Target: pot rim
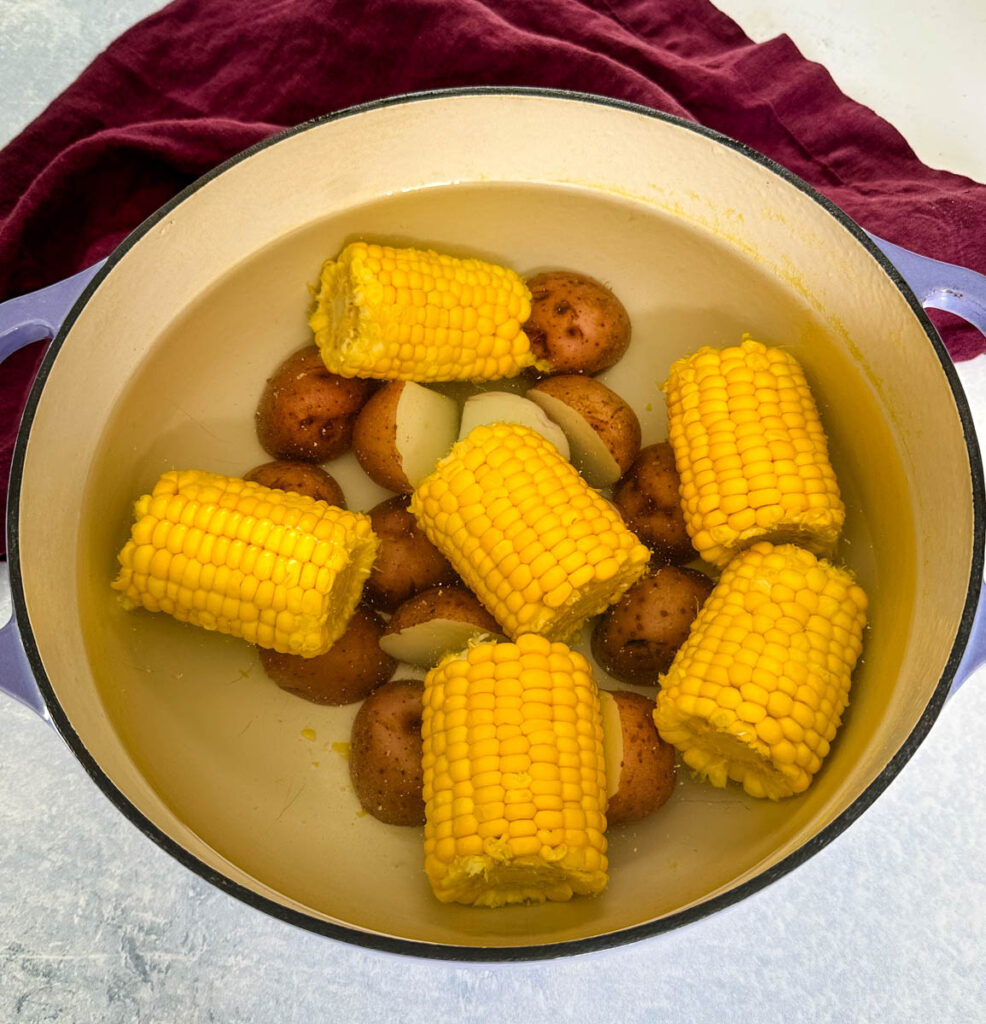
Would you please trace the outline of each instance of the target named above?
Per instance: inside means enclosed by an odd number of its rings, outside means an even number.
[[[14,447],[8,495],[7,548],[13,611],[30,667],[56,729],[100,790],[132,824],[185,867],[228,894],[273,917],[321,935],[377,951],[434,960],[469,962],[525,962],[580,955],[640,941],[681,927],[740,902],[792,871],[834,840],[877,799],[916,751],[943,707],[966,647],[977,606],[983,573],[986,518],[982,464],[972,414],[952,360],[924,310],[896,268],[857,223],[813,186],[759,151],[706,126],[632,102],[576,91],[535,87],[495,86],[466,86],[400,94],[340,109],[271,135],[221,163],[191,183],[140,224],[115,248],[83,291],[49,345],[29,393]],[[235,882],[184,849],[132,804],[102,770],[70,723],[45,672],[26,610],[18,538],[20,489],[27,443],[40,395],[56,358],[82,308],[102,281],[143,235],[197,190],[238,163],[297,134],[344,118],[385,107],[464,96],[525,96],[596,104],[646,116],[690,130],[749,158],[814,200],[863,245],[906,299],[938,357],[956,405],[969,459],[973,504],[973,548],[970,575],[956,637],[939,682],[914,728],[883,770],[847,808],[816,835],[773,866],[724,893],[655,920],[590,937],[529,946],[459,946],[404,939],[325,921],[285,906]]]

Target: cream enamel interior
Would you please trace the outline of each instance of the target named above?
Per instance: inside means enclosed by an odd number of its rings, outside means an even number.
[[[689,907],[757,875],[811,839],[865,791],[910,734],[937,686],[957,630],[972,559],[972,499],[967,450],[947,380],[918,320],[875,261],[840,223],[806,195],[744,155],[683,127],[615,107],[548,96],[445,96],[373,109],[302,131],[248,157],[198,189],[135,242],[83,308],[56,360],[38,405],[27,448],[20,500],[21,563],[29,618],[46,673],[72,726],[113,784],[154,824],[196,857],[248,889],[315,918],[400,938],[455,945],[508,946],[540,945],[615,932]],[[108,585],[128,529],[130,504],[164,469],[192,467],[237,474],[266,459],[255,438],[252,415],[265,378],[286,354],[310,340],[305,321],[311,284],[323,259],[355,236],[428,245],[503,261],[524,274],[557,267],[578,269],[611,284],[631,312],[633,340],[627,357],[601,378],[637,408],[646,443],[666,436],[660,383],[673,359],[703,344],[730,344],[746,330],[764,342],[788,346],[802,360],[819,400],[850,514],[841,553],[871,596],[871,623],[845,723],[822,772],[806,796],[775,805],[680,779],[673,801],[649,821],[610,834],[611,884],[601,898],[543,907],[478,912],[434,902],[422,871],[420,830],[388,827],[359,812],[342,752],[356,707],[324,709],[282,692],[263,676],[254,650],[241,642],[119,607]],[[385,496],[348,457],[331,466],[354,508],[367,508]]]

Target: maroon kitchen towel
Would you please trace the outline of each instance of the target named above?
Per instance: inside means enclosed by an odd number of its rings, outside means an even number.
[[[696,120],[762,151],[811,183],[868,229],[909,249],[986,272],[986,186],[923,165],[894,127],[841,93],[824,68],[805,59],[785,35],[759,45],[705,0],[262,0],[177,0],[119,38],[0,155],[0,300],[55,282],[106,255],[126,234],[176,192],[219,162],[273,132],[346,106],[408,91],[481,84],[551,87],[596,93],[634,102]],[[34,346],[7,361],[0,376],[0,487],[4,493],[16,424],[40,352]],[[983,337],[954,317],[937,321],[954,358],[969,358],[986,348]]]

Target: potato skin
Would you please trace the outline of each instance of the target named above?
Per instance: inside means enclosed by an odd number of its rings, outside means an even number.
[[[467,587],[461,584],[436,586],[423,591],[413,596],[398,607],[387,624],[385,634],[400,632],[408,627],[439,618],[468,622],[492,634],[501,634],[501,628],[494,618]]]
[[[384,620],[373,610],[360,604],[355,611],[345,631],[326,653],[312,658],[283,654],[264,648],[259,649],[262,666],[269,677],[283,689],[315,703],[331,705],[342,705],[361,700],[390,677],[398,664],[379,648],[379,639],[385,627]]]
[[[317,464],[330,460],[349,450],[356,416],[376,384],[367,380],[346,378],[333,374],[325,367],[317,347],[312,345],[293,354],[281,364],[267,381],[255,414],[257,435],[262,447],[273,459],[299,461]]]
[[[592,634],[591,647],[594,658],[604,670],[618,680],[634,684],[652,685],[659,683],[659,675],[668,669],[678,649],[684,641],[699,610],[713,588],[713,581],[696,570],[665,565],[646,575],[631,587],[620,600],[597,619]]]
[[[396,416],[398,403],[405,384],[403,381],[390,381],[378,389],[361,409],[355,421],[352,439],[354,453],[361,467],[374,482],[387,489],[400,493],[409,493],[414,490],[403,471],[401,458],[396,446]]]
[[[303,462],[279,460],[257,466],[244,475],[245,480],[257,482],[268,487],[310,496],[342,509],[347,508],[343,492],[336,479],[319,467]]]
[[[368,696],[358,711],[352,727],[349,764],[351,781],[361,805],[367,812],[387,824],[415,826],[425,823],[425,808],[422,793],[423,787],[421,721],[422,715],[423,683],[416,680],[400,679],[385,683]]]
[[[526,282],[532,295],[531,315],[523,326],[536,356],[551,363],[547,374],[595,374],[615,364],[625,352],[630,342],[631,326],[626,309],[613,292],[600,282],[588,276],[566,271],[554,271],[536,275]]]
[[[626,401],[600,381],[585,376],[568,374],[549,377],[535,385],[532,391],[545,393],[563,402],[581,415],[599,437],[618,465],[621,475],[626,473],[639,453],[641,442],[641,427],[637,415]]]
[[[642,447],[625,475],[614,485],[613,500],[629,528],[654,552],[655,561],[675,565],[687,563],[697,557],[686,529],[679,494],[679,478],[671,445],[666,442]]]
[[[380,503],[369,511],[372,529],[381,542],[373,568],[364,586],[364,599],[380,610],[391,612],[415,594],[428,588],[454,582],[458,577],[450,563],[428,539],[407,507],[410,499],[409,495],[399,495]]]
[[[653,813],[666,802],[673,792],[675,780],[675,749],[660,737],[652,716],[656,701],[643,695],[629,691],[610,691],[619,709],[623,742],[623,760],[618,789],[609,802],[606,813],[607,825],[622,825],[638,821]]]

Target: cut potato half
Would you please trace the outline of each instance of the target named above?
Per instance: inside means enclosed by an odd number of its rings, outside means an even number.
[[[570,458],[569,442],[563,429],[548,416],[539,406],[523,396],[514,393],[501,391],[486,391],[470,397],[464,402],[458,438],[463,439],[477,426],[503,422],[517,424],[534,430],[555,446],[566,460]]]
[[[391,657],[414,666],[429,668],[435,666],[444,654],[466,648],[472,641],[489,636],[489,632],[471,623],[461,620],[436,618],[410,626],[396,633],[384,635],[380,641],[380,647]]]
[[[619,706],[613,696],[608,691],[600,690],[599,695],[602,715],[604,755],[607,783],[607,798],[611,800],[618,791],[624,758],[623,743],[623,731]]]
[[[617,394],[594,378],[571,375],[549,378],[527,391],[527,398],[538,405],[565,434],[569,442],[572,462],[592,487],[605,487],[614,484],[631,465],[640,448],[641,432],[639,421],[630,406]]]
[[[448,453],[457,438],[459,422],[459,409],[455,399],[411,381],[394,381],[386,384],[373,395],[357,416],[353,434],[353,449],[360,466],[374,482],[393,491],[409,492],[433,470],[438,461]]]
[[[459,409],[457,403],[450,397],[413,382],[406,382],[397,404],[395,441],[404,473],[413,488],[433,471],[438,461],[447,455],[457,438],[459,425]]]
[[[502,639],[500,628],[495,620],[472,593],[463,586],[435,586],[416,594],[396,609],[379,641],[382,651],[397,660],[430,669],[447,653],[461,650],[480,638]]]
[[[607,822],[609,826],[624,825],[638,821],[652,814],[672,796],[675,784],[675,750],[658,734],[653,717],[655,703],[653,699],[632,691],[599,691],[602,711],[604,753],[607,777]]]

